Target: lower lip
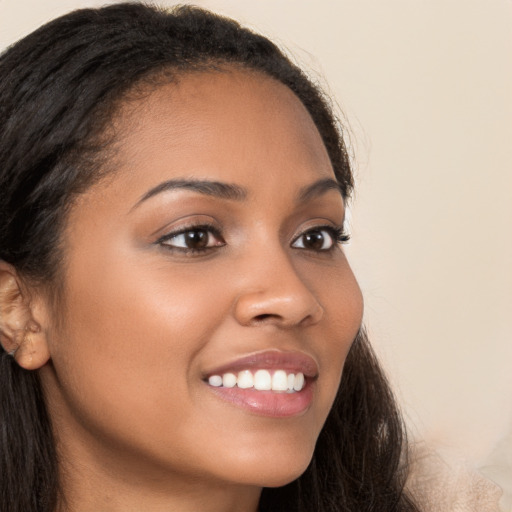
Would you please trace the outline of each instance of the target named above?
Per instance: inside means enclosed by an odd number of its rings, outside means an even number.
[[[252,389],[244,389],[236,387],[231,388],[223,387],[216,387],[208,385],[212,392],[222,399],[240,408],[258,415],[277,418],[285,418],[304,414],[309,408],[313,399],[313,383],[307,379],[304,388],[299,392],[288,393],[284,392],[264,391],[259,391]]]

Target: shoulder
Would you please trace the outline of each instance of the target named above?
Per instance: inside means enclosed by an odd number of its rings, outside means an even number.
[[[410,471],[406,486],[409,493],[415,500],[422,511],[427,512],[500,512],[499,503],[501,491],[498,486],[475,471],[471,470],[459,461],[447,461],[437,453],[422,444],[412,446],[409,464]]]

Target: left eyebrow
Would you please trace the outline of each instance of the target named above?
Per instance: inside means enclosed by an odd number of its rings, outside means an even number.
[[[334,190],[338,191],[341,195],[343,200],[343,193],[342,188],[339,183],[335,180],[331,178],[326,178],[321,180],[317,181],[312,184],[302,188],[298,195],[297,202],[301,202],[311,200],[322,195],[330,190]]]
[[[237,185],[208,180],[186,179],[173,179],[161,183],[148,191],[142,196],[132,208],[132,210],[136,208],[143,202],[163,192],[179,190],[190,190],[205,195],[217,197],[224,199],[234,200],[239,201],[244,200],[247,196],[247,191],[243,188]]]

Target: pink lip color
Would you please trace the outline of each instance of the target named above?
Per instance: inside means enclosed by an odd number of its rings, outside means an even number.
[[[209,386],[210,390],[222,399],[234,405],[253,413],[264,416],[279,418],[283,418],[300,415],[306,412],[312,403],[314,382],[306,379],[304,388],[299,392],[290,393],[270,391],[259,391],[252,389],[243,389],[235,387],[231,388]]]
[[[295,373],[301,372],[306,376],[304,388],[299,392],[290,393],[271,391],[260,391],[251,389],[215,387],[208,385],[210,390],[220,398],[236,406],[258,415],[279,418],[283,418],[301,415],[307,411],[313,400],[313,390],[318,371],[318,366],[312,358],[304,354],[296,352],[282,352],[274,350],[249,355],[207,372],[205,377],[213,375],[221,375],[228,372],[235,373],[247,369],[265,369],[272,372],[279,369]]]
[[[314,359],[307,355],[299,352],[284,352],[276,350],[268,350],[268,351],[252,354],[241,358],[208,371],[204,375],[206,378],[212,375],[221,375],[228,372],[237,373],[242,370],[249,369],[260,369],[275,370],[280,369],[296,373],[301,372],[307,377],[313,378],[317,376],[318,372],[318,367]]]

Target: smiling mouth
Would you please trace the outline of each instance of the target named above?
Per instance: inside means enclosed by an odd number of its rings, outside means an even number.
[[[279,393],[294,393],[299,392],[304,388],[306,379],[302,372],[292,372],[281,369],[273,370],[262,369],[252,370],[246,369],[236,373],[232,372],[228,372],[221,374],[216,374],[209,376],[207,381],[210,386],[221,388],[233,388],[246,389],[260,391],[271,391]]]
[[[301,416],[309,410],[313,403],[319,371],[316,361],[309,355],[295,351],[268,350],[261,352],[257,352],[208,370],[203,375],[203,380],[210,392],[222,401],[243,411],[256,415],[279,419]]]

